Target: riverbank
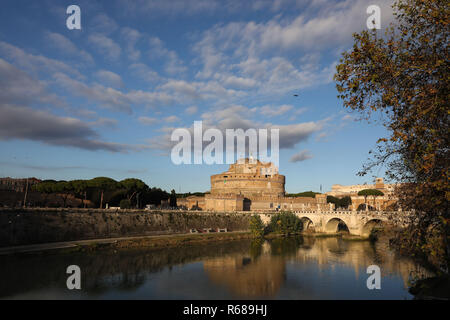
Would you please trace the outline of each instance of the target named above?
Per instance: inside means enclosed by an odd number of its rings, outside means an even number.
[[[155,248],[155,249],[176,247],[213,242],[252,239],[252,234],[248,231],[237,231],[233,232],[193,233],[178,234],[122,237],[94,239],[46,243],[27,245],[4,247],[0,248],[0,256],[4,255],[19,254],[35,254],[50,253],[55,254],[62,253],[85,252],[92,252],[98,250],[118,250],[144,248]],[[350,235],[340,234],[316,233],[306,232],[287,236],[283,234],[270,233],[264,236],[265,240],[288,237],[299,236],[318,238],[332,238],[339,237],[344,240],[353,241],[369,241],[367,237],[354,236]]]
[[[33,245],[60,242],[131,237],[158,236],[163,235],[184,234],[189,233],[191,229],[201,230],[206,229],[225,229],[229,231],[245,231],[249,229],[249,220],[251,215],[240,213],[210,213],[194,211],[162,211],[128,210],[84,209],[57,209],[45,208],[39,209],[31,208],[9,209],[0,208],[0,247],[8,247],[24,245]]]
[[[246,231],[235,231],[237,232],[219,233],[178,234],[166,235],[127,237],[99,239],[94,239],[74,241],[59,242],[30,245],[16,246],[0,248],[0,256],[4,255],[23,254],[37,254],[50,253],[55,254],[62,253],[85,252],[91,252],[101,249],[108,250],[118,250],[142,248],[167,248],[213,242],[251,239],[251,234]]]

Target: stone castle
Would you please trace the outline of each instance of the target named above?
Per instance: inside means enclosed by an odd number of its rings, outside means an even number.
[[[235,164],[231,164],[228,170],[225,172],[211,176],[211,191],[203,197],[195,196],[177,199],[177,204],[188,209],[195,208],[210,211],[220,211],[224,212],[233,211],[265,211],[288,210],[294,211],[303,210],[329,210],[331,206],[326,203],[326,195],[317,194],[315,198],[305,197],[285,197],[285,176],[279,174],[278,169],[273,163],[264,163],[258,160],[250,158],[239,159]]]
[[[395,206],[396,200],[393,194],[394,185],[383,184],[383,178],[377,178],[375,185],[354,185],[350,186],[332,185],[332,191],[324,194],[316,194],[314,198],[310,197],[294,197],[286,196],[285,189],[285,176],[280,174],[277,167],[272,163],[265,163],[252,158],[239,159],[235,164],[231,164],[228,170],[222,173],[211,176],[211,190],[203,196],[192,196],[177,199],[178,206],[188,209],[197,209],[207,211],[231,212],[236,211],[268,212],[273,211],[327,211],[334,210],[334,204],[327,202],[327,195],[338,197],[349,196],[352,201],[351,210],[361,210],[361,206],[375,210],[385,210]],[[384,196],[369,199],[356,194],[363,189],[376,189],[383,192]]]

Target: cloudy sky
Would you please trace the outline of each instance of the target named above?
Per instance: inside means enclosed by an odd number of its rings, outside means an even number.
[[[329,190],[333,183],[348,184],[371,182],[372,177],[357,178],[356,174],[378,137],[384,135],[384,128],[355,121],[356,116],[343,108],[332,79],[340,54],[352,46],[351,34],[366,28],[367,7],[372,4],[380,5],[382,29],[392,18],[391,1],[347,0],[343,1],[321,0],[231,1],[205,0],[185,1],[121,0],[99,1],[57,1],[5,0],[1,2],[0,23],[0,176],[69,179],[109,176],[116,179],[138,177],[150,185],[183,192],[209,190],[209,175],[226,170],[227,165],[173,165],[170,156],[170,134],[176,128],[191,128],[195,120],[202,120],[205,127],[221,129],[280,128],[280,172],[287,177],[286,187],[288,192],[311,190]],[[68,30],[66,8],[74,3],[81,8],[81,30]]]

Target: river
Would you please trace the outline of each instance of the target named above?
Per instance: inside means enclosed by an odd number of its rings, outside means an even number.
[[[412,295],[408,293],[408,282],[411,277],[427,275],[427,271],[408,258],[400,257],[380,243],[374,244],[367,241],[349,241],[338,237],[326,238],[303,237],[302,236],[259,241],[246,240],[221,242],[167,249],[104,251],[100,250],[90,253],[38,254],[0,257],[0,299],[413,299]],[[68,290],[66,284],[67,277],[66,270],[69,265],[78,265],[81,271],[81,290]],[[367,289],[367,280],[370,275],[366,272],[369,265],[378,265],[381,271],[380,289]]]

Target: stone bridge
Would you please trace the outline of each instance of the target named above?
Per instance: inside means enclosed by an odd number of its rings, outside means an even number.
[[[341,230],[348,230],[351,235],[368,236],[374,227],[378,227],[388,222],[398,226],[407,226],[409,213],[404,211],[394,211],[390,212],[380,211],[298,211],[293,213],[302,220],[304,230],[314,230],[315,232],[328,233],[335,233]],[[272,215],[268,214],[261,214],[261,217],[264,223],[268,223]]]

